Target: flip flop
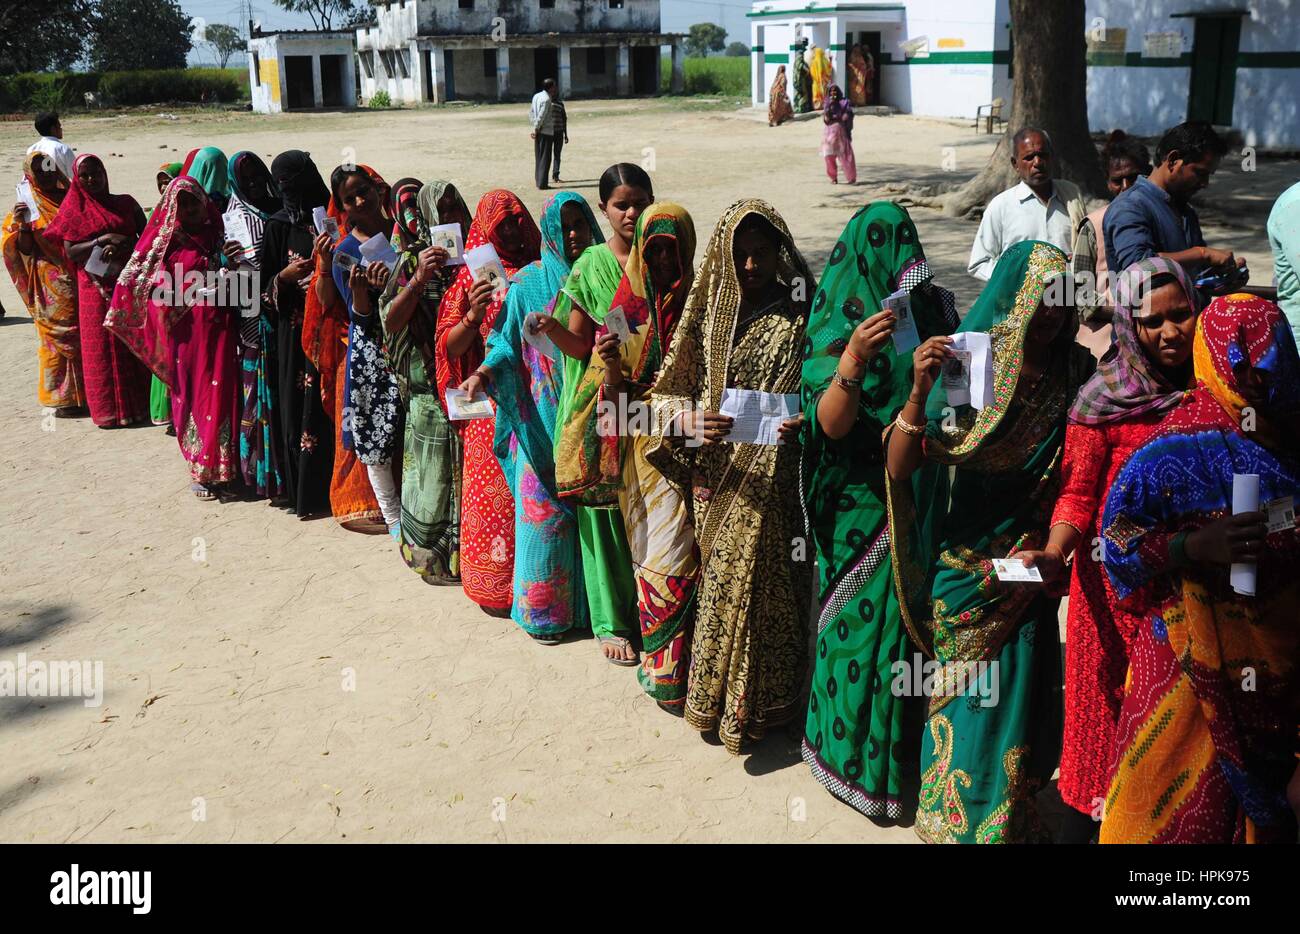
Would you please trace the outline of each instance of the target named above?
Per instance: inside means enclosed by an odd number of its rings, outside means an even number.
[[[558,645],[563,641],[562,636],[549,634],[535,634],[529,633],[530,637],[539,644],[550,646]]]
[[[199,483],[191,483],[190,490],[195,494],[197,498],[203,501],[213,501],[218,499],[218,494],[211,489]]]
[[[598,636],[598,641],[602,649],[606,645],[613,645],[621,649],[632,648],[631,641],[624,637],[610,636]],[[640,664],[639,657],[634,650],[632,659],[604,656],[611,664],[622,667],[634,667]]]

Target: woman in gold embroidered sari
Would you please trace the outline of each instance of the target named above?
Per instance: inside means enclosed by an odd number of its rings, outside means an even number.
[[[700,554],[684,713],[688,723],[699,731],[715,730],[729,752],[738,754],[742,742],[801,713],[811,585],[812,559],[799,544],[805,534],[798,485],[800,446],[795,443],[803,416],[797,415],[782,422],[780,445],[727,442],[732,420],[718,414],[725,389],[741,389],[784,395],[799,393],[809,296],[815,283],[782,218],[764,201],[744,200],[726,209],[712,236],[663,367],[651,393],[655,435],[645,452],[648,460],[688,498]]]
[[[922,784],[915,830],[927,842],[1036,842],[1044,838],[1033,801],[1036,790],[1051,777],[1058,761],[1061,725],[1060,666],[1057,630],[1058,598],[1035,584],[1000,582],[992,560],[1015,557],[1044,545],[1059,484],[1067,410],[1093,367],[1090,353],[1073,342],[1077,321],[1060,288],[1048,286],[1068,273],[1065,254],[1049,244],[1028,240],[1006,250],[982,294],[952,337],[933,336],[915,351],[913,391],[887,434],[887,470],[895,581],[909,633],[938,666],[908,673],[900,688],[920,686],[929,697],[929,716],[922,746]],[[908,477],[925,461],[956,466],[948,507],[939,527],[939,559],[930,561],[912,551],[916,526]],[[986,332],[991,346],[991,400],[981,409],[948,402],[948,392],[956,389],[954,338]]]

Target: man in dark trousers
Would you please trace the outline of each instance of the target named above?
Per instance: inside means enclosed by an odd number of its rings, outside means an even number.
[[[558,96],[558,89],[554,79],[548,78],[543,81],[543,88],[532,99],[530,114],[535,155],[535,184],[540,191],[550,188],[547,181],[554,157],[558,173],[558,142],[563,139],[556,131],[557,109],[554,105]]]

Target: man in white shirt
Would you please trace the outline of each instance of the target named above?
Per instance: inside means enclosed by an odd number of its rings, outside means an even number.
[[[532,128],[531,135],[535,144],[535,177],[536,187],[541,191],[549,188],[547,181],[555,151],[557,138],[553,103],[559,92],[554,78],[546,78],[543,82],[543,88],[532,99],[530,117]]]
[[[59,114],[50,112],[37,113],[34,124],[42,139],[28,147],[27,154],[29,155],[36,151],[43,151],[53,159],[56,167],[66,179],[71,180],[74,157],[74,151],[62,141],[62,129]]]
[[[972,248],[968,268],[969,274],[987,281],[1003,252],[1013,244],[1027,240],[1045,241],[1059,247],[1069,256],[1071,252],[1074,232],[1086,214],[1084,201],[1078,187],[1068,181],[1052,179],[1053,153],[1050,139],[1043,130],[1026,126],[1012,138],[1012,165],[1021,180],[1016,186],[1001,193],[991,200],[985,210]]]

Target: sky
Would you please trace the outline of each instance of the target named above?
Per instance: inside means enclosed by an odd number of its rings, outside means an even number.
[[[702,22],[718,23],[728,31],[727,41],[749,42],[749,28],[745,13],[752,9],[748,0],[661,0],[661,28],[667,32],[686,32],[691,24]],[[277,28],[312,28],[311,19],[305,14],[292,14],[283,10],[270,0],[180,0],[182,8],[192,17],[202,17],[206,22],[232,25],[243,31],[248,5],[252,7],[252,19],[262,22],[262,28],[268,31]],[[191,51],[191,64],[214,64],[213,54],[208,47],[200,46]]]

